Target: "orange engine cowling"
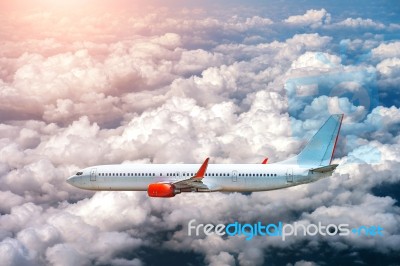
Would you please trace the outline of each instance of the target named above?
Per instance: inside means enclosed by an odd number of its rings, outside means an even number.
[[[181,192],[176,191],[175,187],[173,184],[165,183],[152,183],[154,184],[149,184],[147,192],[148,192],[148,196],[153,197],[172,197]]]

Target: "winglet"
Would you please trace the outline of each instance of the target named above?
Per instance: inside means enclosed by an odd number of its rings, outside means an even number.
[[[204,178],[205,173],[208,165],[209,158],[206,158],[202,165],[201,166],[196,174],[193,178],[200,179]]]
[[[268,160],[268,158],[265,158],[262,162],[262,164],[267,164]]]

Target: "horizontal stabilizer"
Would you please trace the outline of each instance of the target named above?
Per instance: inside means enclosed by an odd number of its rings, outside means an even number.
[[[322,173],[331,172],[335,170],[338,165],[339,164],[331,164],[333,165],[329,165],[317,168],[311,169],[310,170],[311,172],[315,172]]]

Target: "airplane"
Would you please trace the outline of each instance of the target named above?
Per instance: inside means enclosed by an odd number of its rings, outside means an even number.
[[[302,150],[296,156],[280,162],[267,164],[268,157],[260,164],[209,164],[209,157],[201,164],[132,164],[100,165],[89,167],[79,171],[67,179],[67,183],[81,189],[97,191],[147,191],[148,196],[164,198],[173,197],[178,194],[184,192],[249,192],[264,191],[280,189],[317,181],[322,178],[330,176],[339,164],[331,164],[334,154],[344,114],[336,114],[330,116]]]

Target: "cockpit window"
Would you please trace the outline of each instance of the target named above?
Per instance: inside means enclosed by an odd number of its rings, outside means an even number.
[[[83,172],[77,172],[76,175],[78,176],[83,174]]]

